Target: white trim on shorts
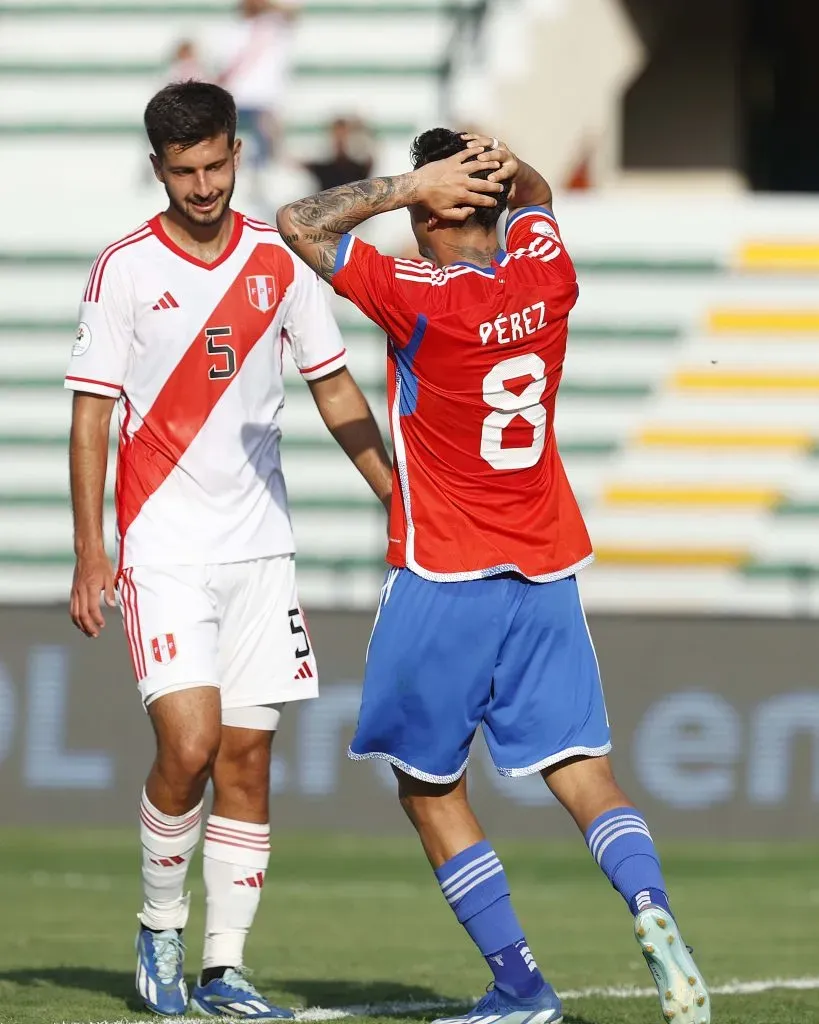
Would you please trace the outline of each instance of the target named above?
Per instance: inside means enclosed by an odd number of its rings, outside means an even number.
[[[386,573],[385,580],[381,588],[378,604],[373,625],[367,645],[365,656],[365,663],[369,656],[369,652],[375,630],[382,610],[390,598],[392,588],[397,578],[400,571],[400,567],[392,567]]]
[[[220,689],[219,684],[214,681],[210,681],[196,680],[198,681],[179,682],[170,684],[166,687],[149,695],[147,699],[142,699],[143,707],[146,713],[149,706],[161,697],[177,692],[202,687],[213,687]]]
[[[613,745],[609,742],[601,747],[594,748],[578,746],[569,748],[552,755],[530,766],[508,769],[495,766],[498,773],[505,777],[518,777],[530,775],[568,759],[579,756],[584,756],[593,758],[604,756],[610,752]]]
[[[420,781],[443,785],[458,781],[466,769],[469,761],[469,754],[457,772],[449,775],[436,775],[428,773],[414,767],[394,756],[383,752],[371,752],[360,754],[354,752],[352,748],[348,748],[347,754],[348,758],[354,761],[362,761],[372,759],[377,759],[386,761],[398,768],[404,773]]]

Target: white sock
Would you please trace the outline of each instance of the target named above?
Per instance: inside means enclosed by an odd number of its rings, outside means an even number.
[[[143,790],[140,807],[140,828],[142,848],[142,876],[144,900],[143,910],[138,916],[144,926],[156,930],[174,928],[182,930],[187,922],[189,907],[189,896],[185,896],[183,891],[188,865],[201,835],[202,802],[181,816],[166,815],[154,807]]]
[[[270,854],[270,824],[254,824],[211,815],[208,820],[205,835],[203,869],[206,898],[206,911],[203,967],[242,966],[244,945],[258,907]]]

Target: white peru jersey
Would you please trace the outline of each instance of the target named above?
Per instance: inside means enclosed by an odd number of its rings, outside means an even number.
[[[290,553],[294,547],[280,458],[278,417],[284,403],[282,365],[285,341],[305,380],[316,380],[346,365],[346,352],[322,282],[283,245],[275,228],[234,212],[233,236],[221,257],[211,265],[195,259],[176,246],[164,230],[158,216],[104,250],[93,265],[80,308],[80,321],[65,382],[68,389],[118,398],[120,431],[116,487],[116,507],[119,566],[226,563]]]

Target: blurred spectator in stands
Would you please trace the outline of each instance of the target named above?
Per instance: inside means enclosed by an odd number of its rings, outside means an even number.
[[[206,80],[207,76],[200,62],[194,42],[188,39],[179,41],[172,56],[167,76],[167,82],[178,82],[192,80]]]
[[[330,126],[330,153],[326,159],[307,163],[306,168],[316,178],[321,190],[330,188],[369,177],[371,173],[374,161],[372,150],[372,135],[360,119],[352,117],[337,117]]]
[[[250,161],[257,166],[273,157],[282,131],[282,114],[292,65],[294,24],[302,0],[240,0],[234,22],[220,29],[209,45],[209,61],[216,71],[210,78],[234,94],[238,113],[238,130],[248,143]]]

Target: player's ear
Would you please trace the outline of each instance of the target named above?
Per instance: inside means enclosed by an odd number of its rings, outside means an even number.
[[[156,179],[160,182],[164,184],[164,177],[162,172],[161,161],[154,153],[150,153],[150,160]]]
[[[233,161],[234,171],[238,170],[241,161],[242,141],[240,138],[236,138],[234,142],[233,151]]]

